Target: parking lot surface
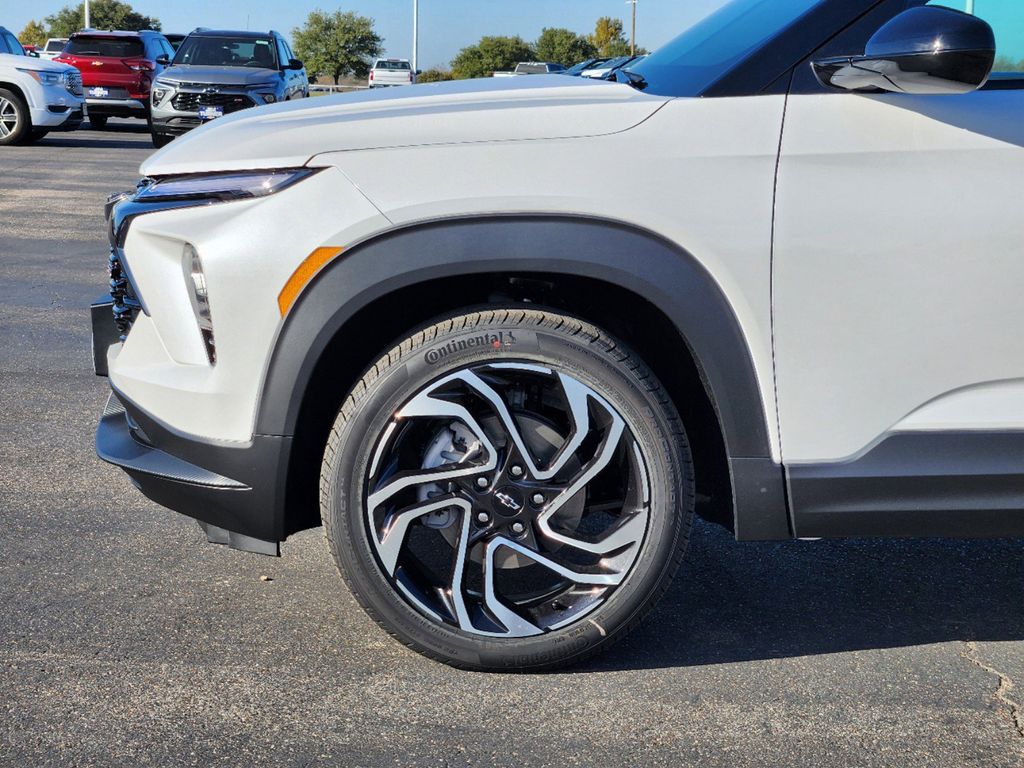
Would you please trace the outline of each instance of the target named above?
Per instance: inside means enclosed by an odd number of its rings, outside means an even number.
[[[489,675],[452,670],[404,650],[364,616],[337,576],[319,530],[305,532],[286,543],[278,560],[208,545],[195,523],[146,501],[121,472],[96,459],[91,441],[108,385],[92,374],[87,304],[104,291],[106,255],[102,208],[107,193],[133,186],[139,164],[153,149],[140,124],[113,120],[108,131],[52,135],[35,146],[0,150],[0,765],[563,766],[1018,766],[1024,758],[1024,566],[1020,541],[858,541],[737,544],[721,529],[699,524],[679,579],[645,625],[605,656],[569,672],[540,675]]]

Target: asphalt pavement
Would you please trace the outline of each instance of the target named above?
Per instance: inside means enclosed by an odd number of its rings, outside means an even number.
[[[108,389],[92,372],[87,304],[104,291],[106,251],[102,209],[107,193],[133,186],[139,163],[153,150],[139,123],[112,120],[108,131],[52,135],[33,147],[0,147],[0,765],[291,766],[1020,766],[1024,759],[1024,567],[1020,541],[851,541],[738,544],[714,525],[699,524],[680,577],[652,617],[625,642],[586,666],[553,675],[490,675],[453,670],[406,651],[365,617],[336,574],[319,529],[292,537],[277,560],[206,544],[197,524],[145,500],[122,473],[95,458],[92,435]]]

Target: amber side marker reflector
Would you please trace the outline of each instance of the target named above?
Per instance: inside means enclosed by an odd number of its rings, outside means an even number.
[[[314,250],[300,265],[291,276],[279,294],[278,300],[281,316],[285,316],[303,289],[324,266],[343,252],[343,247],[321,247]]]

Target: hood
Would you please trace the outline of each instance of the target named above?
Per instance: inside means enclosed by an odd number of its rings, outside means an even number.
[[[627,85],[555,75],[536,75],[513,78],[458,81],[311,98],[236,112],[195,129],[151,156],[141,167],[145,176],[259,168],[303,166],[320,153],[442,144],[570,138],[617,133],[633,127],[653,114],[668,99],[644,94]]]
[[[281,74],[275,69],[243,67],[177,65],[167,68],[158,76],[157,81],[168,81],[237,86],[250,86],[278,80]]]
[[[74,70],[75,68],[66,64],[52,61],[47,59],[11,54],[0,54],[0,62],[13,66],[19,69],[33,71],[62,73],[68,70]]]

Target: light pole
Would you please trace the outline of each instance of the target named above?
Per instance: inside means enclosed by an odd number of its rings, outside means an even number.
[[[418,0],[413,0],[413,39],[412,62],[413,77],[415,82],[416,73],[418,70]]]
[[[632,5],[632,19],[631,42],[631,55],[636,56],[636,35],[637,13],[637,6],[638,0],[627,0],[627,4]]]
[[[966,13],[974,15],[975,11],[975,0],[966,0]]]
[[[87,29],[91,28],[90,19],[90,0],[84,0],[84,28]]]

